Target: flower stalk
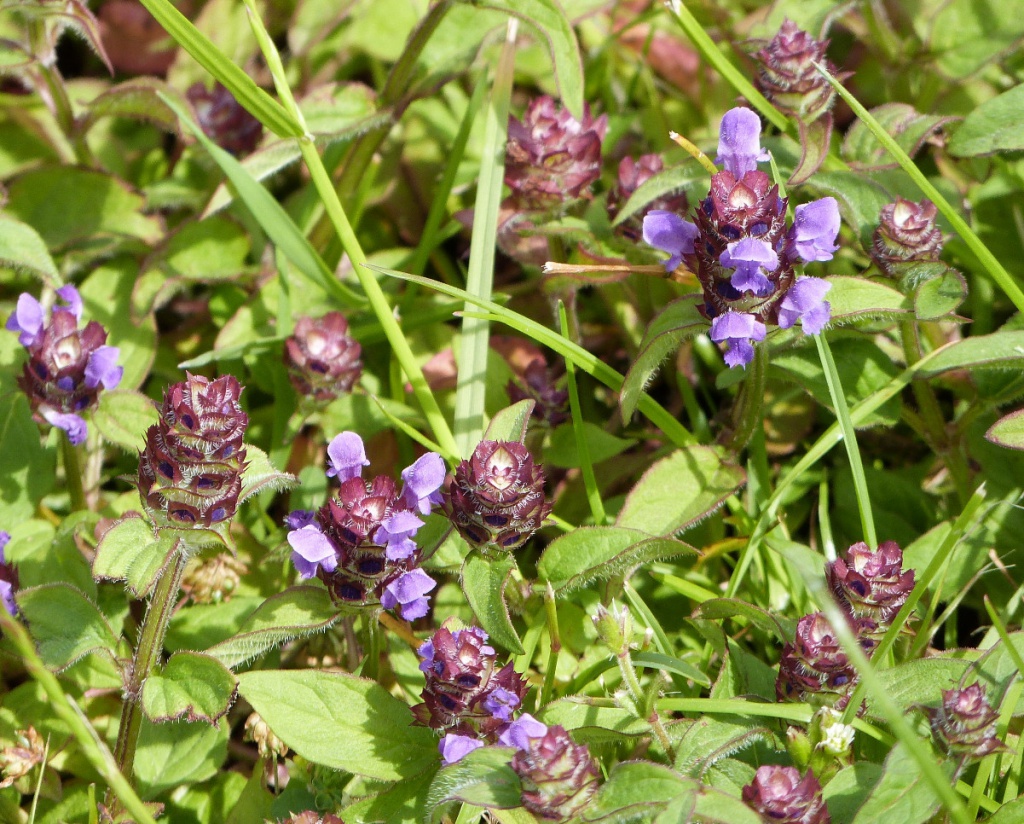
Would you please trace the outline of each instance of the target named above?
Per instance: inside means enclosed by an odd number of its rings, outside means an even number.
[[[60,436],[61,452],[65,475],[65,479],[70,499],[71,512],[86,511],[88,507],[84,488],[81,464],[77,448],[70,440],[67,432],[62,431]]]

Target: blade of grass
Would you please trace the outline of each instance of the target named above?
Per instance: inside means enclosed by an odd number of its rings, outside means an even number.
[[[506,137],[515,59],[515,43],[518,23],[510,18],[495,77],[490,102],[486,110],[484,143],[473,216],[471,243],[466,286],[468,292],[481,299],[489,300],[492,292],[499,207],[504,179]],[[488,320],[464,314],[458,348],[458,371],[454,417],[454,435],[461,454],[469,455],[483,436],[490,328]]]
[[[1003,290],[1019,311],[1024,311],[1024,294],[1008,272],[955,209],[917,167],[908,155],[861,103],[822,65],[816,64],[817,71],[825,78],[882,145],[893,157],[926,197],[931,200],[976,257],[991,277]]]
[[[299,137],[304,130],[296,119],[290,116],[284,108],[257,85],[242,69],[237,66],[167,0],[141,0],[142,5],[146,8],[175,41],[228,90],[241,105],[269,129],[281,137]]]
[[[459,288],[418,276],[374,265],[367,265],[369,269],[410,282],[419,284],[449,296],[459,298],[485,309],[490,320],[500,322],[529,336],[567,358],[572,358],[574,364],[614,391],[619,392],[625,378],[591,353],[538,323],[491,301],[478,298]],[[638,409],[651,423],[660,428],[667,438],[679,447],[695,444],[697,440],[675,418],[648,395],[642,394],[638,403]]]
[[[78,743],[84,756],[110,787],[123,806],[139,824],[155,824],[154,818],[117,767],[115,760],[104,742],[77,705],[64,691],[57,679],[46,667],[36,652],[34,643],[21,623],[4,609],[0,609],[0,631],[11,642],[22,659],[27,672],[43,689],[54,712],[68,727]]]
[[[817,348],[849,458],[862,527],[866,541],[872,549],[877,549],[877,539],[865,474],[854,427],[833,356],[825,335],[821,333],[814,336]]]
[[[250,0],[245,0],[251,25],[279,93],[288,112],[301,125],[303,134],[299,141],[300,150],[314,185],[322,200],[328,217],[345,252],[352,263],[355,272],[375,314],[409,382],[439,445],[447,459],[455,462],[461,455],[450,428],[403,333],[381,288],[367,267],[367,258],[357,238],[301,112],[291,93],[277,49]]]
[[[588,501],[595,525],[603,525],[607,518],[600,491],[597,484],[586,436],[580,405],[574,366],[570,358],[565,360],[571,414],[580,467]],[[563,336],[568,340],[568,321],[564,303],[560,300],[558,304],[560,327]]]

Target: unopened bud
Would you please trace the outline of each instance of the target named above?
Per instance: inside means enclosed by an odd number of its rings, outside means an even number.
[[[624,654],[628,649],[632,633],[632,620],[628,608],[620,607],[613,602],[609,609],[602,605],[598,605],[596,612],[592,619],[600,640],[616,656]]]
[[[938,260],[943,246],[942,234],[936,223],[937,208],[928,200],[913,202],[900,198],[882,208],[873,238],[872,256],[881,269],[891,276],[897,276],[900,265],[905,263]]]
[[[288,746],[276,736],[261,716],[254,711],[248,717],[244,726],[244,739],[256,743],[259,754],[264,758],[273,757],[283,757],[288,754],[289,750]]]

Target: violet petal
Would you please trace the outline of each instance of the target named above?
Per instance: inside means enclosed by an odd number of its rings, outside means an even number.
[[[760,146],[761,121],[757,114],[748,108],[738,107],[727,112],[722,121],[720,129],[720,136],[716,163],[723,163],[726,170],[740,179],[746,172],[756,170],[757,162],[769,160],[769,156]]]
[[[355,432],[345,431],[335,437],[328,447],[328,451],[331,467],[327,472],[328,477],[337,476],[339,482],[344,482],[350,479],[361,476],[362,468],[370,463],[365,454],[365,448],[361,437]]]
[[[32,345],[42,331],[44,324],[44,314],[41,304],[31,295],[23,292],[18,299],[14,313],[8,318],[5,329],[19,333],[19,341],[22,345],[27,347]]]

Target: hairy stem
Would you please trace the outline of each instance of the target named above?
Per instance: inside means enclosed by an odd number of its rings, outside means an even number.
[[[70,441],[66,432],[61,432],[61,451],[65,475],[65,480],[70,498],[71,512],[86,511],[89,507],[86,499],[82,473],[82,469],[77,448]]]

